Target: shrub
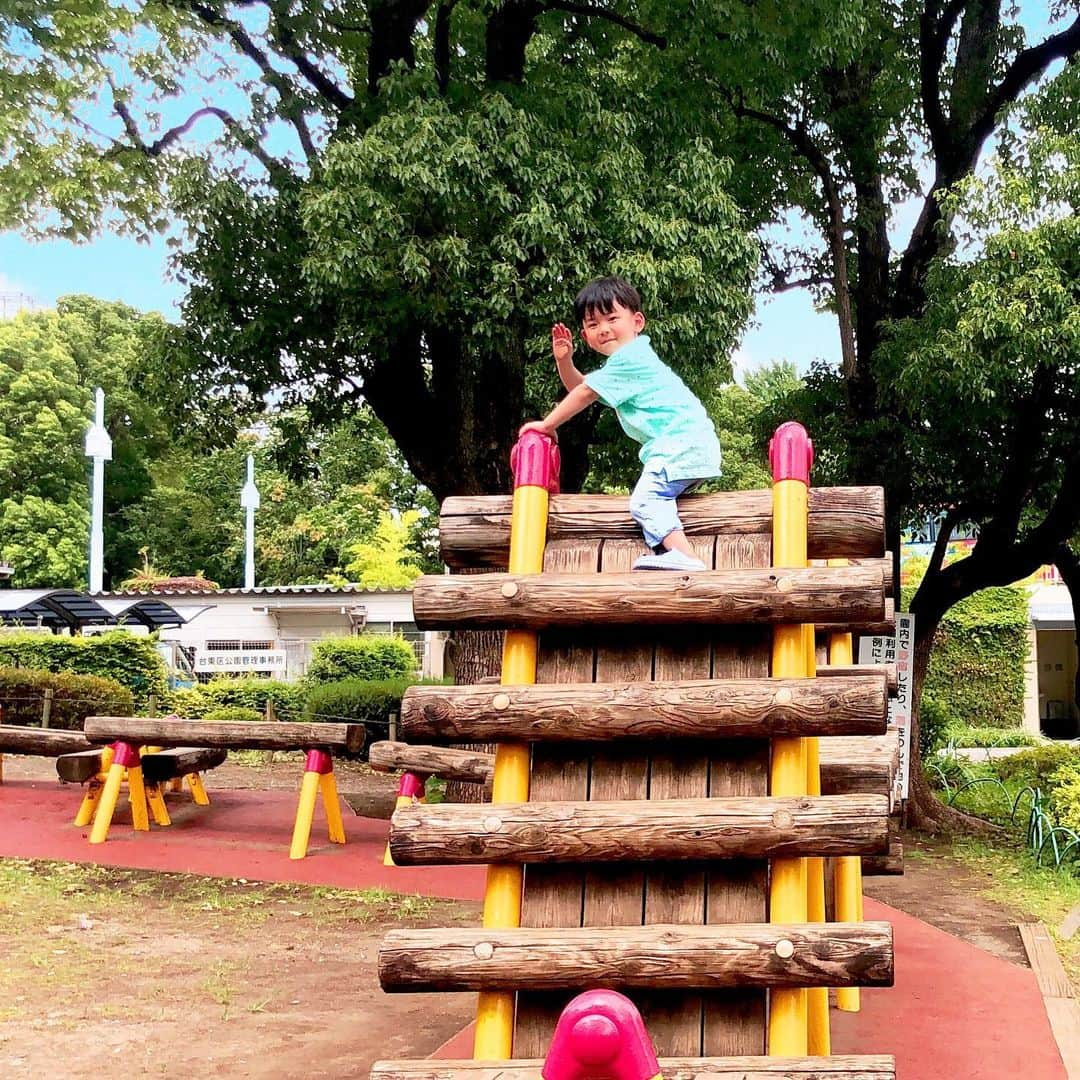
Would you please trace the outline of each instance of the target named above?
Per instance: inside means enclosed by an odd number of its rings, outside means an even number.
[[[174,691],[172,698],[172,708],[179,716],[187,718],[201,718],[213,710],[230,707],[237,707],[256,711],[265,716],[267,700],[272,700],[276,717],[281,720],[298,720],[304,705],[305,689],[297,684],[258,678],[221,678],[190,688]]]
[[[922,759],[927,760],[935,752],[945,746],[948,740],[947,734],[949,719],[944,708],[936,698],[924,692],[919,712],[919,743]]]
[[[1021,784],[1041,788],[1045,794],[1052,792],[1056,784],[1056,775],[1061,769],[1080,766],[1080,750],[1068,745],[1051,743],[996,760],[993,769],[1003,781],[1015,781]]]
[[[995,728],[975,727],[959,724],[950,724],[944,729],[945,741],[959,748],[1004,747],[1008,748],[1023,747],[1037,747],[1043,742],[1040,738],[1022,729],[1016,728]]]
[[[53,689],[53,699],[49,723],[51,728],[81,731],[85,717],[92,715],[112,715],[129,716],[134,713],[134,700],[130,691],[115,680],[85,675],[77,675],[22,668],[0,668],[0,706],[4,723],[28,726],[40,726],[45,689]]]
[[[229,706],[210,710],[201,718],[208,722],[226,723],[237,722],[256,722],[264,719],[264,715],[257,710],[238,706]]]
[[[1053,782],[1049,801],[1052,814],[1057,823],[1080,833],[1080,753],[1074,761],[1061,766],[1052,776]]]
[[[399,712],[404,690],[415,681],[399,677],[398,679],[374,680],[349,679],[314,687],[308,692],[303,719],[310,721],[341,722],[358,722],[379,727],[388,726],[391,712]]]
[[[0,637],[0,665],[14,667],[101,677],[114,680],[129,690],[140,708],[145,707],[152,693],[163,702],[167,693],[167,671],[152,636],[136,635],[124,630],[118,630],[87,637],[73,637],[28,633]]]
[[[305,678],[308,684],[315,685],[336,682],[347,679],[371,681],[411,677],[417,669],[416,658],[411,646],[401,638],[387,635],[366,634],[357,637],[327,638],[316,643]]]

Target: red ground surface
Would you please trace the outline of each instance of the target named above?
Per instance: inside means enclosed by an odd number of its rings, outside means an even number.
[[[0,856],[63,860],[266,881],[297,882],[355,888],[376,887],[457,899],[477,899],[483,895],[483,868],[389,869],[381,865],[387,822],[345,815],[346,846],[328,844],[321,813],[317,813],[309,857],[290,861],[288,851],[296,803],[295,795],[278,792],[213,791],[211,808],[170,799],[173,828],[134,834],[127,807],[121,806],[106,845],[90,846],[86,830],[70,825],[79,802],[79,790],[49,782],[10,781],[0,786]],[[896,985],[890,990],[863,990],[863,1011],[858,1014],[832,1013],[834,1053],[894,1053],[899,1080],[1008,1080],[1067,1080],[1032,971],[988,953],[917,919],[867,898],[865,917],[890,921],[894,926]],[[442,1056],[469,1056],[468,1036],[445,1049]]]

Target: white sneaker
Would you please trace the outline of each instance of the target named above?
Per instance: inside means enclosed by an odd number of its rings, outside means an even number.
[[[651,554],[642,556],[634,563],[633,570],[639,570],[701,571],[706,569],[705,563],[696,558],[689,557],[676,550],[669,550],[659,554]]]

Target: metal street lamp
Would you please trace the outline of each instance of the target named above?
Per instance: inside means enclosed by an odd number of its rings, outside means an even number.
[[[103,501],[104,463],[112,458],[112,443],[104,424],[104,392],[99,386],[95,393],[95,420],[87,432],[85,442],[85,455],[93,460],[92,493],[92,514],[90,542],[89,587],[92,593],[100,593],[103,588]]]
[[[247,480],[242,490],[240,503],[245,512],[245,568],[244,587],[249,590],[255,587],[254,539],[254,515],[260,504],[260,496],[254,481],[254,461],[252,455],[247,455]]]

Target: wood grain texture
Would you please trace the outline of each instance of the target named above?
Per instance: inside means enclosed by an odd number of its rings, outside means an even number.
[[[342,748],[352,751],[361,751],[367,738],[364,724],[336,723],[214,722],[196,720],[93,716],[84,721],[84,733],[89,742],[100,744],[121,740],[133,743],[167,747],[192,746],[223,747],[227,749],[307,750],[313,748]]]
[[[883,489],[867,487],[810,488],[808,504],[808,546],[810,558],[883,558],[885,550],[884,533],[885,514]],[[443,560],[452,566],[505,567],[508,554],[511,506],[511,496],[469,496],[448,498],[441,506],[440,537]],[[771,535],[772,524],[772,495],[769,489],[686,496],[678,501],[683,527],[689,536]],[[626,496],[556,495],[550,499],[548,533],[549,541],[575,539],[638,538],[641,530],[629,515]]]
[[[895,696],[898,688],[898,678],[896,664],[866,665],[839,665],[819,664],[817,668],[817,677],[860,677],[867,674],[884,673],[890,696]]]
[[[227,750],[219,748],[178,747],[151,754],[144,754],[141,761],[144,780],[152,784],[197,772],[204,772],[223,764],[227,757]],[[104,748],[100,747],[58,757],[56,764],[58,778],[66,782],[83,783],[100,773]]]
[[[418,578],[413,587],[413,609],[417,626],[426,629],[515,628],[537,630],[555,626],[652,626],[698,623],[717,625],[828,623],[844,620],[845,625],[877,623],[885,617],[885,601],[881,575],[870,567],[817,567],[802,569],[748,569],[683,573],[665,572],[604,572],[600,574],[478,575],[432,575]],[[611,551],[611,545],[632,545],[614,551],[644,552],[640,542],[606,541],[604,551]]]
[[[399,730],[410,740],[491,741],[501,738],[529,741],[596,741],[606,739],[681,739],[766,738],[781,735],[869,735],[885,733],[888,697],[886,673],[811,679],[729,679],[690,678],[691,672],[710,669],[712,633],[703,628],[692,646],[684,636],[665,635],[656,648],[656,681],[565,683],[529,686],[419,686],[408,688],[403,700]],[[675,680],[678,671],[685,671],[688,678]],[[698,663],[690,666],[696,652]]]
[[[495,755],[479,751],[461,750],[437,746],[409,744],[404,742],[384,740],[371,744],[368,753],[369,766],[378,771],[405,770],[421,776],[436,776],[449,780],[488,785],[492,784]],[[475,741],[486,742],[499,740],[484,738]]]
[[[804,1058],[752,1057],[705,1058],[695,1057],[659,1057],[659,1066],[664,1080],[895,1080],[895,1062],[891,1056],[884,1055]],[[542,1058],[495,1062],[464,1060],[387,1060],[374,1062],[369,1080],[541,1080]]]
[[[416,804],[396,810],[391,821],[390,845],[395,861],[405,866],[497,862],[623,862],[848,855],[886,852],[889,841],[887,796],[858,795],[597,801],[508,804]],[[623,879],[642,870],[628,866],[619,871]]]
[[[817,924],[733,924],[711,927],[667,925],[622,927],[604,933],[593,928],[496,930],[478,929],[390,930],[378,952],[381,987],[389,992],[418,991],[513,990],[525,985],[535,989],[557,990],[599,985],[615,988],[719,988],[737,986],[889,986],[893,979],[892,925],[882,922]]]
[[[36,728],[17,725],[0,725],[0,753],[9,753],[15,755],[54,757],[89,749],[92,745],[83,733],[72,731]]]

